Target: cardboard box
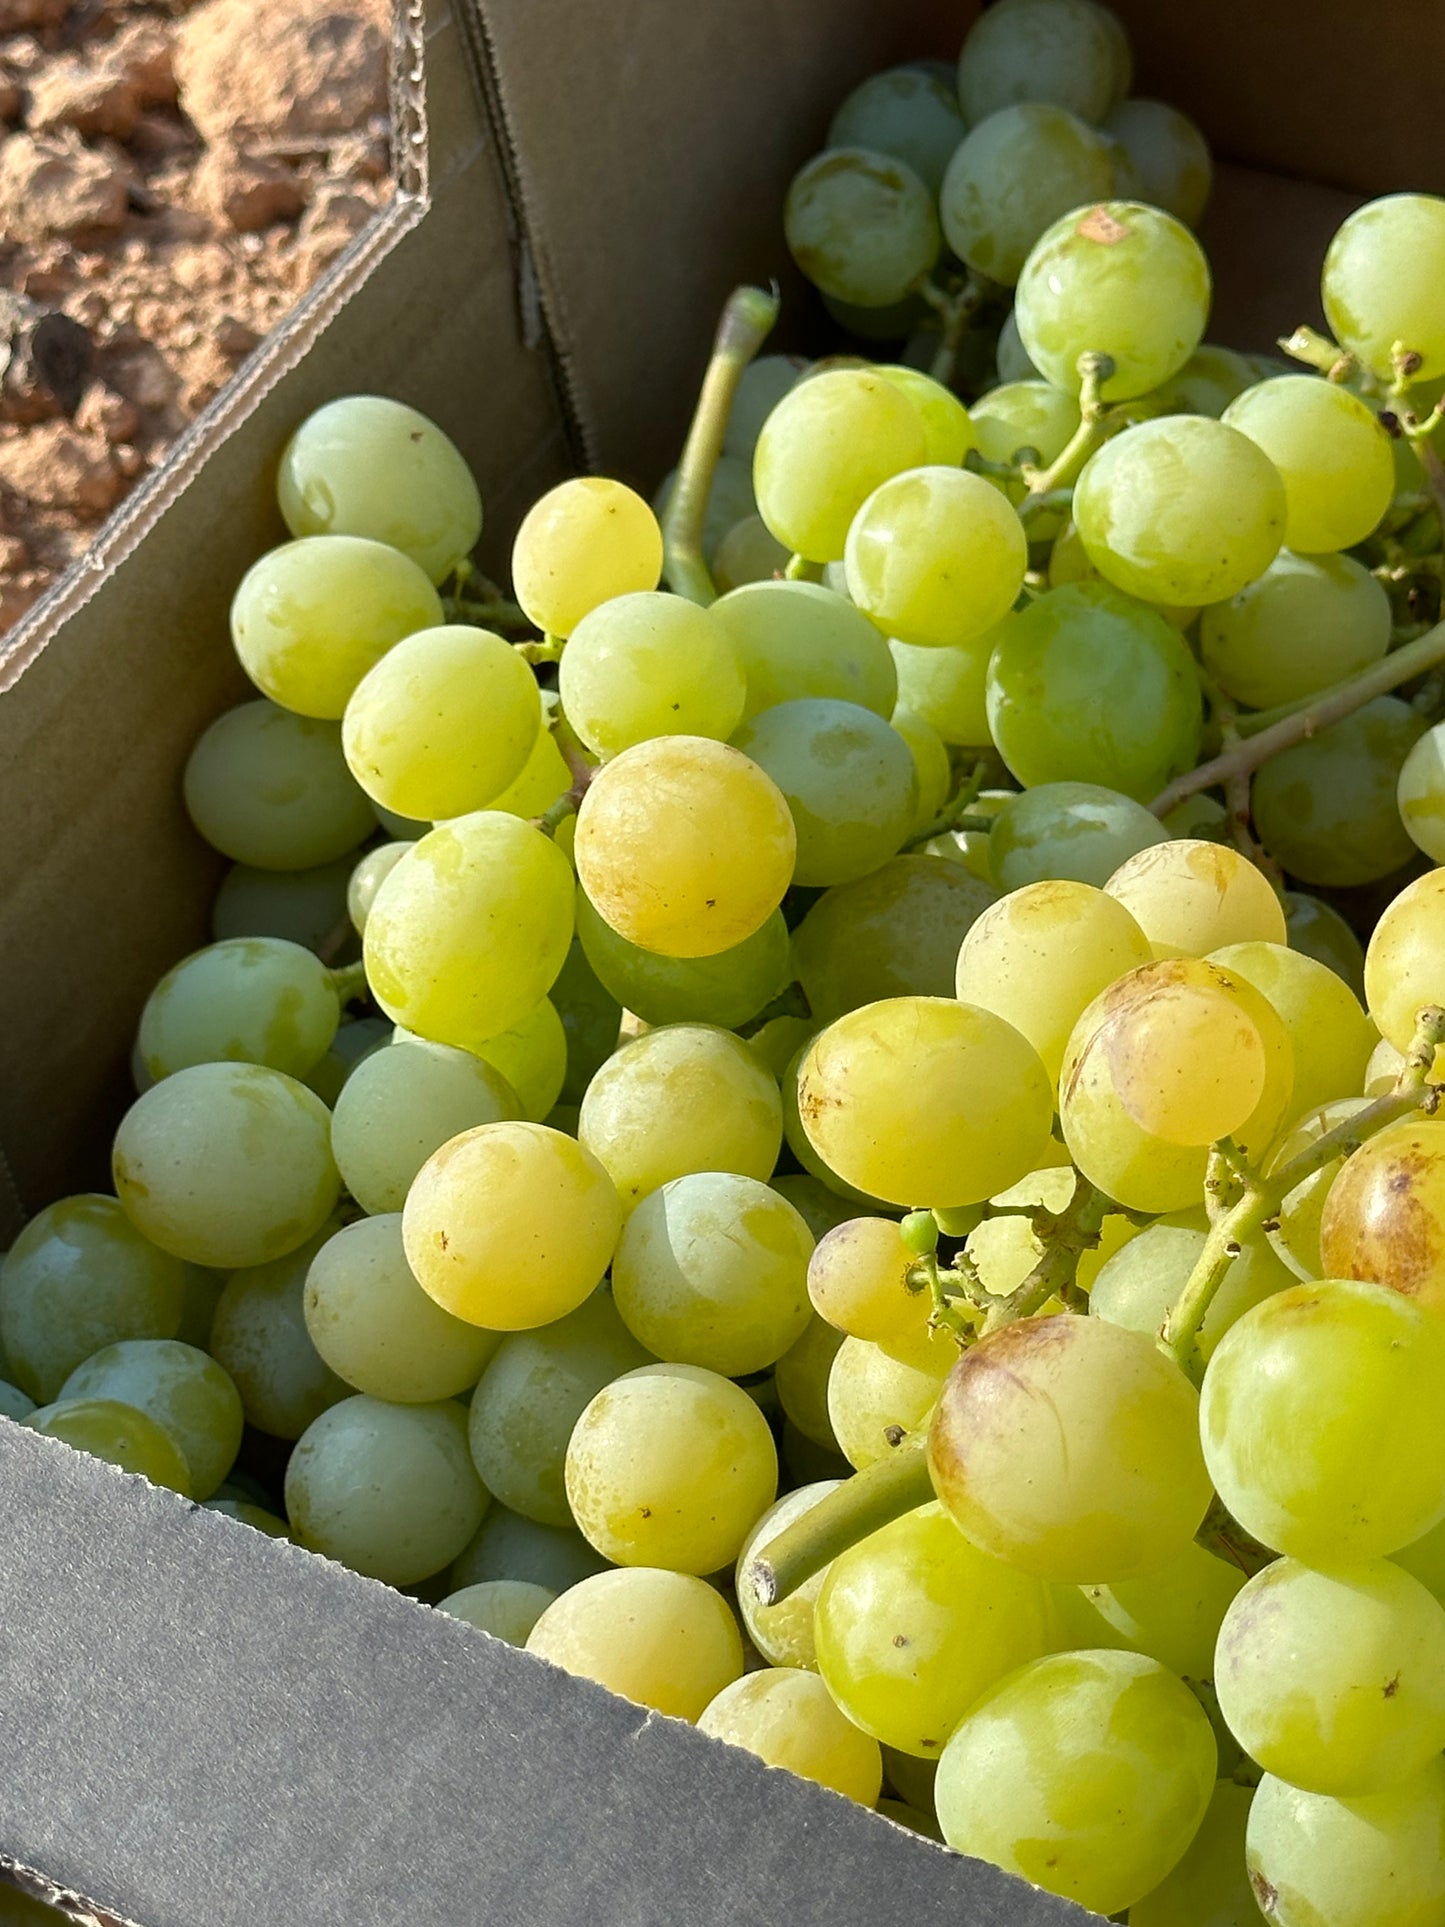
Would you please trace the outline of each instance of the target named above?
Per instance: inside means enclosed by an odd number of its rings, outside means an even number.
[[[190,830],[179,804],[179,772],[200,728],[244,691],[224,625],[231,587],[254,555],[282,534],[271,491],[272,463],[290,426],[330,395],[367,388],[410,400],[448,427],[475,466],[489,513],[484,545],[499,563],[525,503],[571,468],[598,467],[650,485],[675,456],[720,301],[736,280],[788,275],[778,214],[788,173],[818,145],[833,104],[865,72],[908,53],[953,51],[976,8],[907,0],[633,0],[624,8],[564,0],[407,0],[398,43],[399,194],[103,533],[83,564],[0,648],[0,1248],[27,1213],[63,1191],[104,1183],[136,1013],[154,979],[203,936],[219,863]],[[1037,1927],[1089,1916],[488,1640],[393,1593],[0,1421],[0,1868],[18,1865],[140,1927],[352,1927],[389,1922],[588,1927],[824,1927]],[[1204,8],[1121,0],[1139,49],[1139,90],[1193,111],[1226,159],[1204,235],[1219,277],[1214,338],[1253,348],[1317,314],[1316,273],[1327,236],[1355,200],[1394,187],[1445,189],[1445,148],[1432,141],[1434,76],[1445,66],[1445,10],[1316,0],[1305,36],[1285,0],[1213,0]]]

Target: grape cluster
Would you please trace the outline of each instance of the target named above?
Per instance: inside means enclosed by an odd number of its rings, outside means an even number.
[[[232,641],[258,693],[205,731],[183,774],[193,824],[230,862],[206,945],[165,974],[143,1007],[109,1194],[61,1198],[34,1217],[0,1267],[0,1413],[341,1563],[1133,1927],[1436,1927],[1445,1920],[1445,1151],[1445,868],[1445,650],[1437,400],[1445,381],[1445,201],[1397,194],[1353,213],[1328,249],[1321,287],[1334,337],[1291,336],[1298,371],[1205,343],[1210,273],[1191,228],[1208,188],[1208,150],[1182,115],[1128,95],[1128,41],[1095,0],[999,0],[967,38],[955,82],[926,63],[875,76],[850,96],[787,198],[787,238],[848,328],[896,338],[933,316],[899,364],[755,356],[777,304],[749,289],[729,303],[687,450],[652,505],[615,478],[566,480],[531,507],[512,544],[511,597],[473,569],[483,506],[461,455],[436,424],[386,397],[344,396],[303,421],[281,456],[276,495],[293,539],[258,559],[234,594]],[[965,344],[986,338],[1000,377],[968,405]]]

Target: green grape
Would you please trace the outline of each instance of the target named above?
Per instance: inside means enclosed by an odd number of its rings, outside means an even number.
[[[1297,1116],[1335,1099],[1351,1096],[1362,1087],[1367,1062],[1377,1039],[1372,1025],[1350,988],[1330,968],[1279,944],[1255,941],[1227,945],[1211,953],[1210,961],[1254,986],[1276,1011],[1290,1036],[1295,1069],[1291,1114]]]
[[[1374,410],[1344,386],[1310,373],[1275,377],[1245,390],[1225,409],[1223,420],[1258,444],[1284,479],[1286,502],[1285,542],[1292,550],[1311,555],[1344,549],[1363,541],[1376,527],[1395,493],[1395,471],[1390,440]]]
[[[1038,237],[1018,278],[1015,312],[1022,345],[1039,372],[1060,389],[1078,394],[1082,378],[1077,362],[1087,352],[1105,353],[1114,365],[1101,386],[1108,400],[1127,400],[1155,389],[1181,369],[1201,343],[1208,315],[1211,289],[1209,266],[1190,230],[1164,211],[1137,201],[1101,200],[1065,213]],[[1203,598],[1171,594],[1164,599],[1180,602]]]
[[[790,253],[805,277],[826,295],[844,303],[866,309],[888,307],[905,299],[938,259],[941,241],[933,191],[909,165],[891,154],[859,146],[831,147],[808,162],[791,180],[784,206],[784,231]]]
[[[863,148],[904,162],[919,176],[930,193],[936,196],[950,157],[966,132],[950,73],[947,80],[916,66],[903,65],[870,75],[848,94],[833,116],[827,133],[827,148]]]
[[[590,611],[577,626],[559,667],[559,688],[567,719],[587,746],[602,756],[611,756],[648,738],[676,734],[727,739],[742,717],[747,683],[728,638],[707,611],[681,597],[654,591],[620,596]]]
[[[1251,792],[1253,821],[1263,844],[1288,872],[1308,884],[1343,886],[1373,881],[1399,868],[1415,854],[1397,799],[1407,758],[1427,729],[1426,719],[1401,699],[1382,695],[1309,738],[1280,751],[1255,772]]]
[[[1041,1658],[1010,1675],[967,1712],[940,1760],[935,1793],[944,1837],[956,1850],[986,1860],[1098,1913],[1115,1913],[1148,1894],[1183,1856],[1204,1817],[1216,1783],[1217,1749],[1207,1717],[1188,1688],[1157,1662],[1132,1652],[1092,1651]]]
[[[18,1421],[26,1417],[37,1408],[35,1402],[17,1386],[4,1379],[0,1379],[0,1416]]]
[[[348,1395],[353,1388],[334,1372],[318,1352],[307,1330],[304,1307],[308,1271],[316,1254],[335,1233],[335,1220],[298,1250],[268,1264],[233,1271],[218,1297],[205,1346],[236,1386],[247,1423],[274,1438],[296,1440],[322,1412]]]
[[[1008,1324],[966,1351],[946,1384],[930,1430],[929,1453],[935,1491],[959,1527],[980,1548],[1047,1579],[1084,1584],[1124,1580],[1180,1554],[1199,1528],[1211,1497],[1198,1437],[1198,1396],[1180,1369],[1145,1335],[1096,1319],[1062,1313]]]
[[[1402,1569],[1421,1582],[1437,1600],[1445,1605],[1445,1543],[1445,1519],[1419,1539],[1392,1556],[1391,1564]]]
[[[749,1639],[771,1666],[817,1670],[814,1624],[815,1605],[829,1569],[826,1565],[782,1601],[772,1606],[760,1602],[750,1564],[756,1555],[842,1483],[838,1478],[827,1478],[798,1487],[781,1498],[763,1514],[744,1541],[735,1566],[735,1590],[739,1611]]]
[[[545,632],[567,637],[588,612],[616,596],[656,588],[662,572],[663,542],[657,519],[649,505],[621,482],[591,475],[568,480],[546,493],[529,509],[520,526],[512,550],[513,593],[529,619]]]
[[[1089,1312],[1112,1323],[1151,1336],[1159,1333],[1205,1247],[1208,1225],[1200,1209],[1187,1209],[1159,1218],[1107,1259],[1097,1273],[1090,1294]],[[1295,1275],[1268,1244],[1252,1238],[1242,1243],[1210,1305],[1196,1340],[1200,1357],[1208,1361],[1223,1336],[1247,1310],[1295,1282]]]
[[[297,1248],[319,1230],[336,1206],[340,1182],[330,1147],[330,1115],[318,1097],[290,1077],[262,1066],[214,1063],[179,1070],[136,1100],[122,1120],[115,1137],[112,1166],[117,1193],[129,1217],[150,1241],[192,1263],[227,1269],[267,1262]]]
[[[374,831],[372,807],[346,767],[338,725],[297,716],[269,702],[255,700],[223,713],[199,738],[186,765],[183,800],[196,828],[209,844],[234,860],[265,871],[305,871],[340,858]]]
[[[513,1580],[539,1585],[559,1594],[608,1566],[572,1526],[556,1528],[540,1525],[496,1503],[490,1505],[480,1527],[449,1569],[448,1584],[455,1590],[492,1580]]]
[[[1218,419],[1233,399],[1257,381],[1257,370],[1242,354],[1215,344],[1203,343],[1176,374],[1160,387],[1139,400],[1139,407],[1151,414],[1199,414]],[[1158,103],[1124,103],[1153,106]]]
[[[579,1105],[588,1083],[617,1046],[621,1017],[621,1004],[599,981],[579,941],[574,939],[562,968],[549,994],[563,1027],[567,1043],[567,1061],[560,1101]]]
[[[1223,1717],[1247,1753],[1269,1772],[1311,1792],[1345,1796],[1372,1793],[1417,1774],[1445,1745],[1445,1611],[1420,1582],[1383,1559],[1317,1573],[1286,1557],[1253,1576],[1230,1607],[1219,1635],[1215,1682]]]
[[[406,1035],[372,1053],[350,1076],[337,1099],[331,1125],[332,1149],[346,1187],[368,1213],[399,1212],[411,1184],[427,1159],[451,1138],[482,1125],[518,1117],[521,1105],[510,1084],[493,1065],[469,1052]]]
[[[823,887],[867,875],[898,850],[912,825],[917,799],[917,779],[909,747],[889,724],[860,705],[810,697],[759,713],[737,731],[733,744],[773,781],[786,802],[796,833],[795,883]]]
[[[1076,524],[1067,520],[1056,537],[1049,554],[1048,574],[1050,586],[1056,588],[1075,583],[1100,583],[1104,579],[1090,561]],[[1200,613],[1198,607],[1163,603],[1150,598],[1146,605],[1155,610],[1173,628],[1182,633],[1190,628]],[[1041,525],[1035,522],[1036,533],[1042,533]]]
[[[528,663],[501,636],[476,626],[453,624],[421,629],[398,642],[360,681],[345,707],[343,745],[349,769],[369,796],[389,809],[417,819],[445,819],[484,808],[523,772],[543,722],[538,686]]]
[[[783,1114],[783,1132],[785,1144],[804,1171],[826,1187],[842,1202],[846,1201],[851,1207],[872,1212],[886,1212],[893,1208],[890,1203],[846,1182],[826,1164],[810,1142],[799,1112],[800,1072],[812,1040],[818,1034],[816,1023],[811,1023],[778,1078]]]
[[[1202,957],[1228,945],[1258,942],[1285,945],[1288,930],[1280,900],[1261,870],[1234,848],[1199,839],[1173,839],[1130,856],[1105,882],[1104,889],[1127,909],[1151,944],[1156,958]]]
[[[875,1343],[847,1335],[833,1359],[828,1378],[827,1405],[830,1427],[839,1449],[850,1465],[859,1471],[891,1454],[903,1435],[924,1430],[940,1396],[943,1378],[957,1354],[950,1339],[939,1345],[937,1357],[924,1368],[900,1360]]]
[[[1203,1822],[1184,1856],[1156,1887],[1130,1907],[1131,1927],[1257,1927],[1260,1916],[1245,1864],[1245,1830],[1254,1790],[1226,1779],[1217,1783]]]
[[[469,467],[454,443],[426,416],[396,400],[374,395],[348,395],[326,404],[307,415],[283,451],[276,488],[281,511],[292,536],[345,535],[365,537],[403,551],[438,584],[475,548],[483,523],[482,502]]]
[[[623,1570],[599,1573],[576,1584],[544,1612],[526,1641],[526,1650],[571,1673],[598,1681],[612,1692],[672,1717],[695,1721],[722,1688],[743,1674],[743,1646],[734,1616],[722,1595],[700,1578],[669,1570],[635,1566]]]
[[[0,1339],[6,1376],[37,1404],[53,1401],[72,1370],[95,1352],[122,1339],[173,1338],[180,1328],[185,1294],[185,1266],[138,1231],[117,1199],[99,1194],[82,1194],[57,1200],[30,1219],[0,1262]]]
[[[615,1379],[589,1402],[572,1431],[565,1458],[565,1492],[578,1528],[595,1548],[621,1565],[651,1566],[702,1576],[734,1561],[749,1531],[776,1498],[777,1456],[766,1420],[746,1392],[714,1372],[679,1363],[642,1366]]]
[[[913,402],[923,421],[926,437],[923,461],[927,465],[959,466],[977,442],[969,412],[953,391],[921,370],[905,364],[882,364],[876,371],[900,388]]]
[[[845,1336],[815,1314],[801,1336],[777,1362],[774,1378],[779,1400],[787,1420],[812,1444],[836,1453],[838,1448],[828,1411],[828,1391],[833,1363]]]
[[[209,1349],[209,1341],[216,1308],[228,1274],[191,1264],[182,1264],[184,1278],[181,1323],[175,1333],[125,1333],[120,1336],[173,1336],[200,1349]]]
[[[896,383],[867,369],[844,368],[813,375],[789,391],[767,419],[758,439],[754,460],[754,482],[760,516],[777,539],[812,562],[842,559],[851,523],[867,498],[890,477],[918,466],[927,452],[927,429],[918,409]],[[744,669],[752,682],[752,665],[744,655]]]
[[[319,952],[346,919],[348,885],[358,860],[354,851],[308,870],[276,872],[238,863],[229,868],[211,908],[211,935],[217,941],[248,937],[276,937]]]
[[[1445,1001],[1445,869],[1436,869],[1408,884],[1384,910],[1371,937],[1366,954],[1364,978],[1367,1008],[1384,1037],[1401,1053],[1411,1045],[1419,1009],[1424,1005]]]
[[[923,718],[904,708],[896,708],[891,721],[892,727],[908,747],[913,765],[916,799],[908,836],[915,837],[931,827],[946,802],[953,787],[952,765],[947,748],[933,726]]]
[[[838,1019],[812,1043],[799,1072],[798,1105],[803,1127],[817,1156],[844,1181],[897,1205],[932,1204],[947,1206],[979,1202],[1041,1164],[1053,1111],[1048,1075],[1034,1050],[1011,1026],[993,1014],[940,997],[904,996],[870,1004]]]
[[[847,532],[845,563],[848,591],[853,601],[885,634],[915,646],[936,647],[966,643],[985,634],[1006,615],[1020,592],[1027,563],[1027,539],[1014,508],[987,480],[966,470],[934,466],[912,468],[883,481],[859,507]]]
[[[396,1404],[432,1403],[470,1390],[501,1343],[497,1335],[453,1316],[423,1290],[409,1268],[404,1251],[400,1213],[390,1213],[349,1224],[323,1244],[312,1260],[304,1285],[304,1326],[317,1353],[347,1387]]]
[[[750,461],[743,456],[725,453],[718,456],[706,500],[701,538],[704,560],[711,563],[724,536],[741,518],[756,513],[756,504],[753,492]],[[652,507],[660,523],[663,519],[671,502],[679,470],[672,468],[653,494]]]
[[[1051,590],[999,625],[986,677],[989,733],[1012,774],[1027,788],[1058,781],[1093,782],[1145,802],[1198,760],[1202,723],[1197,669],[1187,646],[1162,615],[1104,583],[1081,583]]]
[[[1267,1233],[1272,1247],[1297,1278],[1311,1280],[1328,1275],[1321,1251],[1321,1219],[1327,1196],[1347,1156],[1343,1152],[1287,1193],[1275,1214],[1276,1227]],[[1310,1147],[1326,1132],[1364,1110],[1368,1097],[1350,1097],[1336,1100],[1304,1113],[1273,1150],[1266,1166],[1267,1173],[1274,1173]],[[1393,1087],[1393,1074],[1386,1085]]]
[[[622,1224],[622,1208],[608,1172],[589,1150],[562,1132],[538,1124],[504,1121],[484,1124],[450,1139],[425,1162],[410,1187],[403,1213],[404,1253],[420,1285],[440,1306],[469,1323],[495,1331],[527,1330],[549,1323],[575,1309],[591,1294],[609,1264]]]
[[[1114,1584],[1057,1589],[1055,1601],[1061,1618],[1062,1650],[1113,1648],[1144,1654],[1189,1681],[1214,1678],[1216,1641],[1226,1612],[1245,1583],[1245,1573],[1193,1543],[1162,1567]]]
[[[1244,704],[1261,709],[1296,702],[1360,671],[1385,655],[1391,636],[1390,601],[1381,583],[1359,562],[1347,555],[1298,555],[1284,548],[1259,578],[1204,611],[1200,629],[1201,653],[1206,667],[1228,693]]]
[[[381,804],[371,801],[370,806],[375,824],[385,831],[390,838],[408,842],[415,842],[433,826],[426,821],[407,817],[387,809]]]
[[[750,461],[764,421],[783,396],[806,374],[808,365],[802,358],[788,353],[757,356],[743,368],[737,384],[728,418],[723,447],[725,455]]]
[[[813,1237],[800,1215],[788,1201],[757,1179],[723,1172],[701,1172],[675,1178],[644,1198],[627,1221],[612,1266],[617,1309],[629,1330],[655,1357],[740,1377],[772,1365],[803,1333],[809,1318],[807,1275]]]
[[[1196,792],[1165,814],[1160,820],[1171,839],[1223,841],[1227,838],[1228,813],[1224,805],[1206,792]]]
[[[735,748],[700,737],[670,736],[638,744],[603,766],[588,787],[577,820],[575,854],[578,877],[594,907],[613,930],[640,947],[669,957],[711,957],[738,945],[757,931],[779,904],[793,874],[797,838],[785,798],[768,775]]]
[[[1104,8],[1084,0],[1013,0],[976,21],[965,40],[958,68],[958,86],[964,117],[970,126],[1014,102],[1047,101],[1069,109],[1091,123],[1101,120],[1126,87],[1130,56],[1122,26]]]
[[[1032,362],[1020,336],[1016,311],[1011,308],[1002,325],[996,347],[996,371],[1001,383],[1042,380],[1039,369]]]
[[[815,1241],[819,1240],[829,1231],[854,1216],[851,1206],[818,1179],[805,1172],[776,1174],[770,1180],[770,1187],[789,1201],[804,1219]],[[808,1019],[775,1020],[798,1026],[798,1035],[788,1053],[789,1058],[805,1043],[813,1028]],[[753,1048],[757,1048],[757,1033],[749,1042]],[[778,1074],[786,1069],[785,1061]]]
[[[1445,323],[1440,312],[1438,292],[1445,265],[1445,201],[1431,195],[1400,193],[1377,198],[1350,214],[1333,237],[1324,261],[1321,286],[1325,314],[1337,340],[1380,376],[1392,374],[1392,354],[1397,344],[1421,359],[1412,379],[1429,381],[1445,374]]]
[[[697,1021],[732,1029],[749,1021],[783,989],[791,974],[788,931],[780,912],[773,912],[755,933],[730,950],[705,958],[672,958],[644,950],[609,928],[579,888],[576,905],[577,930],[585,958],[617,1001],[652,1026]]]
[[[1130,856],[1166,841],[1168,832],[1148,810],[1123,794],[1092,784],[1065,782],[1042,785],[1002,802],[989,841],[989,857],[996,884],[1005,892],[1046,880],[1073,880],[1102,887]]]
[[[1022,449],[1032,449],[1040,464],[1046,466],[1058,458],[1080,426],[1080,414],[1076,398],[1037,378],[1001,383],[971,405],[970,412],[981,454],[990,461],[1013,462]],[[1021,482],[1005,485],[1011,500],[1020,501],[1025,489]]]
[[[1181,605],[1201,605],[1226,600],[1263,573],[1277,554],[1285,533],[1285,486],[1267,456],[1245,435],[1225,423],[1187,414],[1148,419],[1107,443],[1088,460],[1074,492],[1073,512],[1089,560],[1109,582],[1142,599]]]
[[[1333,1567],[1386,1555],[1418,1538],[1445,1513],[1445,1471],[1434,1443],[1437,1406],[1445,1387],[1445,1329],[1435,1317],[1384,1286],[1352,1281],[1297,1285],[1255,1307],[1223,1338],[1206,1372],[1201,1398],[1201,1426],[1206,1462],[1220,1498],[1246,1531],[1274,1549],[1304,1562]]]
[[[855,1217],[836,1225],[819,1240],[807,1267],[807,1291],[814,1310],[841,1332],[877,1347],[901,1363],[938,1374],[953,1362],[952,1340],[931,1328],[932,1305],[927,1293],[909,1286],[909,1274],[916,1260],[895,1220],[878,1217]]]
[[[187,1460],[172,1435],[145,1412],[118,1400],[97,1397],[75,1399],[36,1408],[20,1422],[44,1436],[59,1439],[74,1448],[192,1498],[191,1473]]]
[[[892,639],[888,645],[897,668],[898,710],[906,709],[933,726],[945,744],[976,746],[989,743],[985,690],[987,669],[996,630],[991,630],[970,643],[939,648],[918,647]]]
[[[952,251],[971,268],[1006,286],[1014,285],[1034,244],[1054,222],[1071,210],[1109,196],[1115,175],[1108,147],[1096,131],[1067,109],[1033,101],[998,108],[976,124],[953,153],[941,184],[939,212],[944,235]]]
[[[235,938],[193,953],[164,976],[147,999],[140,1019],[138,1046],[147,1074],[155,1083],[186,1067],[224,1060],[266,1065],[297,1078],[304,1077],[330,1048],[340,1020],[340,1003],[331,973],[310,950],[278,938]]]
[[[877,1742],[859,1730],[836,1705],[827,1687],[815,1673],[794,1667],[769,1668],[745,1675],[721,1690],[697,1721],[700,1732],[753,1753],[770,1766],[785,1769],[868,1806],[874,1805],[881,1789],[882,1763]]]
[[[1402,1120],[1377,1133],[1345,1159],[1325,1194],[1319,1224],[1319,1252],[1327,1275],[1385,1284],[1431,1312],[1445,1312],[1445,1271],[1440,1260],[1445,1244],[1445,1120],[1415,1117]]]
[[[596,1073],[583,1098],[578,1128],[580,1140],[611,1175],[627,1212],[644,1196],[670,1180],[695,1172],[728,1172],[765,1180],[775,1164],[782,1134],[781,1101],[775,1081],[745,1043],[721,1029],[702,1025],[669,1025],[643,1034],[616,1052]]]
[[[515,1647],[524,1647],[537,1621],[558,1595],[547,1587],[513,1580],[493,1580],[449,1593],[438,1602],[436,1610],[461,1620]]]
[[[225,1498],[214,1498],[204,1502],[204,1509],[226,1516],[274,1538],[290,1539],[290,1533],[285,1521],[265,1507],[244,1501]]]
[[[1400,769],[1396,797],[1401,822],[1411,841],[1437,863],[1445,859],[1445,727],[1438,725],[1422,734],[1410,749]]]
[[[843,596],[819,584],[797,581],[771,581],[745,585],[720,598],[708,612],[730,641],[747,678],[746,716],[800,697],[828,697],[857,703],[886,719],[899,695],[898,677],[886,643],[872,623]]]
[[[477,1048],[524,1018],[546,994],[564,959],[573,933],[573,877],[567,859],[548,837],[509,814],[483,810],[432,831],[418,841],[384,880],[367,918],[364,945],[368,984],[377,1003],[393,1021],[433,1041],[463,1048]]]
[[[933,855],[914,854],[893,858],[865,877],[829,890],[816,902],[793,936],[796,970],[816,1020],[829,1021],[863,1005],[901,996],[947,997],[952,994],[955,963],[960,944],[980,914],[996,900],[996,891],[961,865]]]
[[[1366,1098],[1382,1095],[1396,1087],[1400,1074],[1406,1067],[1406,1059],[1387,1038],[1382,1038],[1375,1048],[1368,1063],[1364,1091]]]
[[[189,1469],[188,1495],[201,1501],[211,1496],[231,1469],[241,1444],[244,1411],[236,1386],[222,1367],[202,1351],[174,1340],[125,1340],[101,1349],[72,1371],[57,1396],[56,1404],[90,1400],[113,1400],[142,1412],[168,1435],[182,1455]]]
[[[1011,1024],[1033,1045],[1056,1088],[1069,1035],[1086,1006],[1120,976],[1152,960],[1148,939],[1122,904],[1093,885],[1061,879],[1024,885],[985,910],[963,939],[956,968],[956,990],[960,1001],[987,1009]]]
[[[1247,1865],[1253,1893],[1261,1911],[1280,1927],[1425,1927],[1445,1916],[1445,1863],[1441,1849],[1445,1831],[1445,1763],[1435,1760],[1414,1777],[1376,1794],[1338,1799],[1297,1789],[1267,1774],[1255,1794],[1247,1827]]]
[[[469,1436],[473,1460],[486,1487],[513,1512],[550,1528],[573,1525],[564,1486],[564,1461],[573,1428],[590,1401],[613,1380],[653,1361],[649,1353],[624,1326],[609,1292],[596,1290],[578,1309],[540,1330],[515,1333],[503,1339],[483,1372],[470,1403]]]
[[[847,1462],[833,1447],[821,1445],[806,1436],[784,1416],[780,1433],[780,1461],[788,1483],[847,1477],[849,1469]]]
[[[1163,209],[1190,228],[1197,226],[1213,185],[1210,148],[1195,123],[1175,107],[1159,101],[1137,98],[1120,101],[1104,119],[1103,130],[1123,144],[1138,182],[1138,199]]]
[[[543,1122],[557,1104],[566,1075],[567,1039],[562,1019],[550,999],[545,997],[526,1017],[480,1046],[475,1054],[499,1073],[518,1099],[513,1111],[535,1122]],[[399,1029],[395,1040],[420,1044],[425,1041]],[[494,1120],[479,1117],[468,1120],[472,1124]]]
[[[481,1522],[489,1501],[467,1451],[466,1413],[455,1401],[401,1406],[359,1394],[332,1406],[306,1430],[289,1459],[285,1480],[285,1507],[298,1543],[392,1586],[409,1585],[443,1570],[464,1549]]]
[[[847,1549],[832,1562],[815,1610],[816,1653],[822,1677],[839,1706],[860,1729],[901,1754],[934,1761],[970,1707],[1002,1677],[1041,1654],[1048,1644],[1048,1601],[1040,1582],[976,1549],[955,1528],[941,1506],[930,1504],[900,1517]]]
[[[770,533],[760,516],[754,513],[733,524],[718,544],[711,561],[713,578],[720,595],[747,584],[772,581],[782,573],[790,558],[790,551]]]

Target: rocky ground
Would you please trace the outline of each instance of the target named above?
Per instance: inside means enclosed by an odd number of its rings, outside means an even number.
[[[177,436],[389,195],[387,0],[0,0],[0,631],[12,625],[86,546],[103,517],[164,457]]]

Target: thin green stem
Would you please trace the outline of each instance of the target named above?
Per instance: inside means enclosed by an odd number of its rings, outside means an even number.
[[[1080,425],[1058,456],[1044,470],[1024,467],[1021,472],[1029,486],[1024,510],[1032,498],[1043,497],[1070,488],[1089,457],[1106,437],[1110,411],[1100,392],[1102,385],[1114,372],[1114,362],[1107,354],[1088,352],[1080,356],[1077,364],[1081,382],[1079,400],[1081,416]]]
[[[790,557],[783,571],[784,580],[796,581],[821,582],[823,578],[823,565],[808,559],[794,552]]]
[[[1355,376],[1368,375],[1353,355],[1312,327],[1300,326],[1288,337],[1278,338],[1278,345],[1285,354],[1317,370],[1332,380],[1339,381]]]
[[[901,846],[904,853],[919,847],[934,837],[964,827],[991,831],[994,819],[968,816],[969,806],[977,800],[987,772],[985,763],[977,762],[958,790],[939,813]]]
[[[359,961],[328,972],[342,1008],[352,1001],[367,994],[367,982],[364,964]]]
[[[551,720],[552,734],[572,778],[571,786],[540,815],[530,820],[531,826],[552,837],[562,822],[577,812],[596,771],[596,767],[559,706],[553,712]]]
[[[1109,1201],[1103,1193],[1079,1175],[1070,1203],[1059,1213],[1034,1213],[1034,1229],[1046,1249],[1022,1283],[1006,1297],[995,1301],[984,1322],[983,1336],[1035,1314],[1052,1297],[1064,1294],[1075,1282],[1079,1261],[1085,1251],[1096,1247]]]
[[[930,1502],[934,1497],[923,1438],[911,1434],[888,1454],[852,1476],[777,1537],[750,1561],[745,1578],[761,1604],[775,1604],[788,1597],[846,1549],[904,1514]]]
[[[473,599],[460,595],[443,597],[443,609],[449,620],[485,627],[508,628],[532,628],[531,620],[516,602],[504,597]]]

